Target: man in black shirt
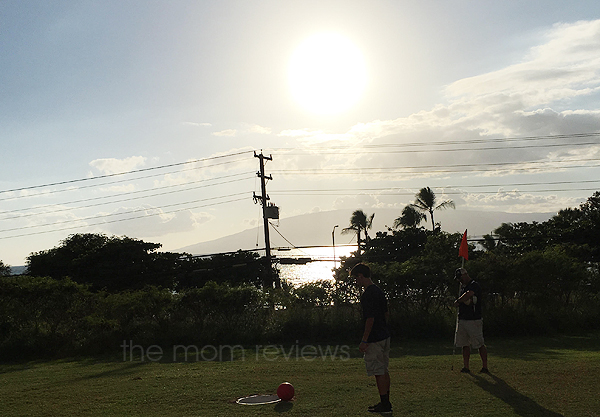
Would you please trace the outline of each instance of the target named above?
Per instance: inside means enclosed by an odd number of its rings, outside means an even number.
[[[456,346],[462,346],[462,350],[464,366],[461,372],[466,373],[470,373],[469,364],[471,348],[478,349],[482,362],[482,368],[480,372],[489,374],[487,362],[487,349],[484,341],[482,327],[483,323],[482,316],[482,293],[481,288],[477,282],[472,279],[464,268],[458,268],[455,273],[455,278],[461,282],[461,289],[459,298],[455,301],[454,305],[459,308],[458,317],[458,324],[455,339]]]
[[[374,376],[380,396],[380,403],[374,406],[369,407],[368,411],[376,413],[389,413],[393,410],[389,400],[390,376],[388,371],[390,344],[390,336],[387,324],[389,316],[386,297],[382,290],[372,282],[370,275],[370,268],[364,264],[358,264],[351,270],[350,274],[356,281],[357,285],[364,289],[360,299],[365,325],[362,339],[358,349],[363,353],[368,376]]]

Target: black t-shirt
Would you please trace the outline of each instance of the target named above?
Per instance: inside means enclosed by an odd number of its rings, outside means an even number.
[[[471,280],[468,284],[461,289],[461,295],[469,291],[474,291],[474,297],[476,297],[476,302],[472,302],[475,300],[473,297],[471,300],[471,304],[467,306],[464,302],[459,304],[459,319],[464,320],[478,320],[482,318],[482,291],[480,286],[475,280]]]
[[[390,335],[388,329],[385,314],[388,312],[387,301],[383,292],[380,288],[373,284],[367,287],[361,296],[360,301],[363,312],[363,316],[365,320],[369,318],[374,318],[373,326],[367,341],[369,343],[376,342],[387,339]]]

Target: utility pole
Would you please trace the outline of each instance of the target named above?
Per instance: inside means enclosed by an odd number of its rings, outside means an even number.
[[[335,225],[333,228],[332,233],[332,240],[333,254],[334,266],[334,270],[336,267],[336,263],[335,244],[335,229],[340,226],[339,225]]]
[[[270,208],[275,206],[268,206],[267,201],[270,199],[266,192],[266,180],[272,180],[272,176],[266,176],[264,168],[265,161],[272,161],[272,156],[267,157],[263,155],[261,150],[260,154],[253,153],[255,157],[259,158],[260,171],[256,174],[261,180],[261,195],[259,198],[255,193],[253,197],[255,201],[259,200],[261,203],[263,211],[263,220],[265,243],[265,261],[267,265],[269,277],[269,284],[271,287],[273,282],[272,271],[272,262],[270,245],[269,226],[269,218],[274,216],[269,211]],[[276,288],[280,288],[281,285],[278,277],[275,283]],[[278,210],[277,212],[277,219],[278,217]]]

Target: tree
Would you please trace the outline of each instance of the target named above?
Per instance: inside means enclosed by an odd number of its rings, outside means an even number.
[[[157,252],[162,245],[125,237],[108,237],[102,234],[75,234],[62,241],[58,247],[29,255],[27,259],[28,274],[39,277],[43,276],[59,279],[68,276],[78,283],[90,284],[93,290],[99,290],[105,288],[109,291],[119,291],[127,289],[140,289],[147,285],[165,286],[169,288],[173,287],[176,275],[179,270],[181,254]]]
[[[560,244],[564,244],[568,243],[576,246],[579,252],[578,257],[590,262],[600,262],[600,240],[597,238],[600,233],[600,192],[597,191],[582,204],[577,208],[560,210],[558,214],[544,223],[545,233],[552,238],[553,243]]]
[[[393,227],[397,229],[401,227],[404,228],[414,228],[418,227],[421,222],[426,219],[426,215],[421,212],[411,205],[406,205],[402,211],[401,216],[395,219]]]
[[[478,243],[481,244],[486,251],[491,251],[497,248],[496,242],[493,236],[489,234],[485,234],[487,235],[483,235],[483,239],[478,240]]]
[[[439,210],[450,208],[455,208],[455,203],[451,200],[446,200],[438,204],[436,196],[434,192],[429,187],[425,187],[420,190],[416,195],[416,201],[410,205],[417,210],[423,212],[427,212],[430,214],[432,225],[432,230],[435,230],[434,211]]]
[[[388,232],[377,232],[375,237],[371,239],[367,245],[363,255],[363,261],[371,263],[383,262],[402,262],[406,261],[412,257],[418,255],[422,252],[427,240],[428,235],[433,233],[423,228],[408,227],[410,228],[398,230],[392,230]]]
[[[0,276],[7,276],[11,275],[11,268],[9,265],[2,263],[4,262],[0,260]]]
[[[350,221],[350,226],[346,228],[342,229],[342,234],[352,233],[356,233],[357,237],[357,242],[359,254],[361,249],[361,232],[364,231],[366,241],[370,240],[368,233],[368,229],[371,229],[373,220],[375,213],[369,216],[361,209],[354,211],[351,216]]]

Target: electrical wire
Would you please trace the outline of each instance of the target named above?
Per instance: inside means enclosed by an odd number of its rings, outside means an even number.
[[[227,198],[240,195],[246,195],[250,192],[244,192],[240,193],[236,193],[228,195],[194,200],[185,202],[147,208],[141,208],[119,213],[115,213],[91,216],[75,219],[78,221],[103,218],[140,212],[150,210],[155,210],[173,207],[182,205],[214,200],[222,198]],[[0,232],[4,232],[34,228],[51,226],[66,223],[70,223],[74,220],[67,220],[65,221],[59,221],[51,223],[18,227],[16,228],[2,229]]]
[[[3,218],[1,220],[19,219],[21,218],[39,215],[44,215],[86,208],[88,208],[123,202],[127,202],[151,197],[167,195],[220,185],[241,181],[237,179],[212,184],[197,186],[182,190],[177,190],[124,199],[111,201],[107,202],[75,207],[62,208],[57,210],[48,211],[39,213],[33,213]],[[154,188],[154,189],[141,190],[114,195],[78,200],[72,202],[62,203],[51,205],[24,208],[7,211],[1,214],[37,209],[41,208],[58,206],[64,204],[68,204],[106,199],[116,197],[123,195],[129,195],[148,192],[156,190],[164,189],[207,181],[206,179],[189,183]],[[232,176],[243,175],[244,174],[237,174]],[[221,178],[230,177],[230,176],[221,177]]]
[[[44,197],[55,194],[66,192],[80,191],[86,189],[107,186],[123,183],[129,183],[140,180],[157,177],[162,177],[171,174],[178,174],[189,171],[196,171],[205,168],[211,168],[217,166],[226,165],[242,161],[246,161],[246,159],[238,160],[204,166],[200,168],[196,167],[150,175],[132,178],[87,185],[79,186],[75,188],[71,187],[57,190],[53,190],[35,194],[15,196],[4,198],[0,198],[0,201],[11,201],[21,199]]]
[[[390,187],[386,188],[364,188],[342,189],[334,189],[290,190],[283,190],[273,191],[270,193],[280,193],[283,195],[323,195],[320,193],[327,193],[327,195],[350,195],[355,194],[358,192],[372,192],[389,191],[391,192],[385,194],[379,193],[381,195],[414,195],[414,192],[403,192],[390,191]],[[581,188],[559,189],[526,190],[522,192],[532,193],[549,192],[561,192],[584,191],[595,191],[599,188]],[[483,194],[512,193],[514,190],[507,190],[497,191],[479,191],[478,194]],[[461,195],[465,192],[459,191],[444,191],[444,194],[451,195]],[[444,188],[442,187],[429,187],[432,188]]]
[[[90,224],[83,226],[74,226],[50,230],[46,231],[42,231],[2,237],[2,239],[8,239],[28,236],[32,236],[42,234],[53,233],[59,231],[71,230],[76,229],[108,224],[132,220],[145,218],[158,215],[171,214],[179,212],[201,208],[209,207],[217,205],[240,201],[248,199],[245,197],[221,202],[190,207],[185,208],[168,212],[153,213],[147,215],[139,216],[128,218]]]
[[[389,147],[378,145],[373,145],[376,150],[375,146],[387,149],[381,151],[361,150],[361,154],[379,154],[384,153],[388,154],[405,153],[411,153],[434,152],[438,153],[451,152],[480,151],[503,150],[536,149],[534,148],[570,147],[594,145],[598,145],[597,141],[571,144],[570,143],[562,144],[550,144],[530,145],[503,147],[475,147],[463,148],[441,149],[432,150],[432,149],[395,150],[390,150]],[[356,154],[356,148],[349,149],[347,148],[340,148],[338,149],[325,149],[319,150],[319,154],[330,154],[332,153],[345,155],[344,150],[348,150],[349,153]],[[288,153],[288,155],[296,155],[311,154],[315,152],[315,148],[310,150],[306,150],[306,153]]]
[[[424,165],[397,167],[375,167],[353,168],[316,169],[288,170],[273,170],[272,173],[285,175],[289,174],[300,175],[333,175],[340,174],[344,175],[355,174],[362,174],[371,172],[375,174],[390,173],[412,173],[412,169],[427,169],[427,173],[467,173],[472,172],[491,171],[487,169],[451,170],[446,169],[434,170],[431,169],[449,167],[453,168],[474,167],[483,167],[487,166],[496,167],[509,166],[549,164],[592,161],[596,162],[600,161],[600,158],[591,158],[583,159],[564,160],[558,161],[525,161],[517,163],[513,162],[505,162],[483,163],[459,164],[429,165]],[[598,166],[584,165],[576,165],[578,166],[555,167],[549,167],[559,169],[582,168],[598,168]],[[539,169],[544,168],[511,168],[512,171]]]
[[[234,153],[228,154],[182,162],[163,165],[159,166],[140,169],[117,173],[101,175],[99,176],[82,178],[38,185],[5,190],[0,190],[0,193],[4,193],[42,188],[51,186],[71,184],[81,182],[95,180],[136,173],[144,172],[172,167],[179,166],[218,159],[249,153],[253,151],[241,151]]]
[[[574,159],[565,159],[553,161],[530,161],[463,164],[426,165],[395,167],[359,168],[343,168],[303,170],[273,170],[272,173],[284,176],[317,175],[380,175],[402,173],[425,174],[468,173],[496,171],[529,171],[538,172],[551,169],[562,170],[577,168],[597,168],[598,165],[580,164],[587,162],[598,162],[600,158]],[[553,147],[600,145],[596,142],[562,143],[556,144],[552,143],[506,147],[476,147],[430,150],[426,149],[404,150],[400,148],[476,144],[505,143],[521,141],[546,141],[569,138],[580,138],[599,137],[600,133],[581,134],[497,139],[479,139],[459,141],[392,144],[368,144],[353,148],[345,147],[314,148],[309,151],[323,153],[329,150],[338,154],[347,154],[343,151],[372,153],[433,152],[443,152],[518,149]],[[73,204],[105,200],[125,195],[150,193],[162,189],[170,191],[75,207],[40,213],[32,213],[0,219],[5,220],[42,215],[131,201],[192,190],[200,188],[223,185],[239,180],[234,180],[188,188],[181,190],[171,190],[175,187],[187,187],[191,184],[245,175],[249,173],[239,173],[215,178],[113,195],[76,200],[60,204]],[[252,151],[244,151],[213,157],[87,178],[71,180],[5,190],[0,190],[0,194],[76,183],[181,166],[202,162],[207,162],[248,153]],[[380,188],[324,189],[291,189],[270,191],[284,195],[342,195],[355,194],[359,192],[389,192],[381,195],[414,195],[414,193],[394,191],[395,187]],[[191,170],[195,170],[244,161],[248,159],[241,159],[166,173],[162,173],[133,178],[80,186],[30,195],[2,198],[1,201],[38,197],[61,192],[79,190],[138,180]],[[548,185],[597,183],[598,179],[577,181],[529,182],[502,184],[454,185],[434,188],[458,188],[513,187]],[[529,190],[528,193],[585,191],[595,191],[597,188],[571,188],[567,189],[551,189]],[[105,218],[110,216],[131,214],[149,209],[139,209],[133,211],[86,217],[75,221]],[[71,222],[64,221],[47,224],[0,230],[0,232],[14,231],[37,227],[45,227]],[[3,214],[21,212],[50,207],[55,207],[59,204],[23,208],[3,212]],[[157,210],[187,204],[192,204],[211,199],[200,199],[153,208]],[[90,226],[147,217],[147,215],[94,224]],[[499,191],[479,191],[478,194],[495,194]],[[47,233],[74,228],[56,229],[38,233]],[[36,235],[32,233],[6,237],[6,238]],[[449,191],[445,194],[462,194],[462,191]],[[206,205],[173,211],[191,210]],[[213,198],[215,199],[232,197],[238,194]],[[285,156],[295,153],[287,153],[280,155],[285,162]],[[291,148],[292,151],[302,151],[297,148]],[[576,162],[580,165],[566,165]],[[230,201],[241,201],[242,198]],[[156,214],[169,214],[164,212]]]
[[[529,136],[519,137],[491,138],[483,138],[456,140],[450,140],[444,141],[440,140],[436,141],[429,140],[426,142],[408,142],[381,144],[366,144],[361,147],[408,147],[417,146],[440,145],[468,144],[479,143],[500,143],[540,141],[548,141],[562,139],[587,138],[594,137],[600,137],[600,132],[589,132],[585,133],[579,133],[552,135]],[[348,146],[340,146],[334,147],[315,147],[318,148],[345,148]],[[283,150],[296,149],[298,148],[275,148],[272,150]]]

